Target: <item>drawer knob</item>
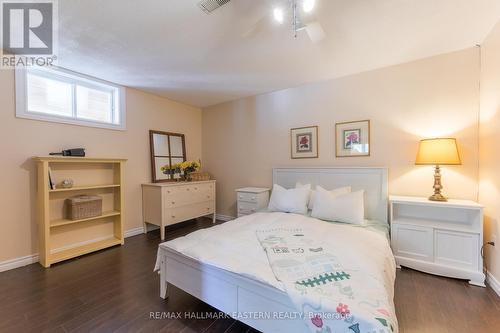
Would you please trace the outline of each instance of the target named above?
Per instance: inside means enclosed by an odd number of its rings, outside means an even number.
[[[170,202],[173,204],[175,204],[175,201]]]
[[[210,195],[207,195],[208,200],[210,197]]]
[[[185,189],[188,191],[190,191],[190,189],[188,188]]]
[[[256,200],[256,197],[252,197],[252,200]]]
[[[198,190],[197,186],[196,188],[195,186],[194,190]]]
[[[170,216],[173,218],[175,218],[175,215]]]
[[[244,197],[240,195],[239,198],[240,199],[242,199]]]

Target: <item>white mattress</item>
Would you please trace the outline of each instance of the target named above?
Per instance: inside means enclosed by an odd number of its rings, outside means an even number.
[[[387,224],[370,221],[363,226],[355,226],[339,223],[330,223],[306,216],[294,214],[278,213],[265,213],[254,214],[236,219],[211,228],[199,230],[188,235],[159,245],[166,247],[204,263],[257,280],[284,291],[282,284],[276,279],[271,269],[266,255],[255,235],[255,230],[279,227],[310,229],[317,235],[318,243],[324,244],[325,248],[336,255],[343,267],[358,269],[376,277],[381,288],[384,288],[391,303],[393,299],[395,275],[395,262],[392,254],[387,236]]]

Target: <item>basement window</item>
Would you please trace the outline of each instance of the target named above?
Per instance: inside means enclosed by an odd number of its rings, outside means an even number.
[[[125,130],[125,89],[117,85],[77,73],[57,68],[32,67],[16,67],[16,116],[22,118],[61,123],[120,130]]]

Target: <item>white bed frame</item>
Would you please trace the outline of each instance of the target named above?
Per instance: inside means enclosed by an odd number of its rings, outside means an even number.
[[[171,249],[160,246],[160,297],[167,298],[167,283],[170,283],[238,320],[262,332],[306,332],[306,327],[300,317],[290,318],[298,313],[285,293],[275,288],[240,275],[211,266],[185,256]],[[309,183],[331,189],[346,186],[351,186],[353,191],[365,189],[365,215],[367,219],[387,221],[388,211],[388,172],[386,168],[274,168],[273,173],[273,183],[289,188],[294,187],[296,182]]]

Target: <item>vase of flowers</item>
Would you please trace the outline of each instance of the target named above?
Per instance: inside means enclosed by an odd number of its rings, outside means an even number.
[[[166,175],[171,176],[170,178],[176,179],[180,178],[181,168],[181,164],[179,163],[175,164],[169,165],[165,165],[160,168],[162,172]]]
[[[183,172],[184,176],[184,180],[189,181],[191,181],[190,173],[195,172],[200,169],[201,165],[201,163],[196,161],[186,161],[180,164],[180,168]]]

